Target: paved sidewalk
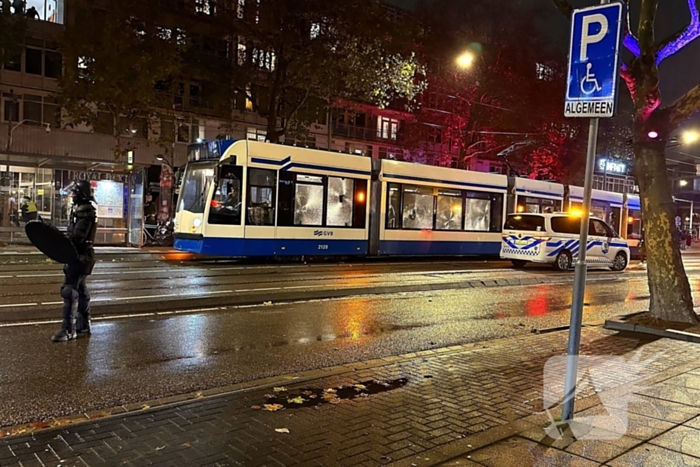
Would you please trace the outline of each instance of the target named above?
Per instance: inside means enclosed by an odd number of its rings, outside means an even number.
[[[0,466],[153,465],[193,466],[200,465],[393,465],[498,466],[558,465],[563,466],[700,465],[700,345],[666,339],[654,340],[588,327],[582,333],[583,355],[612,355],[629,359],[642,349],[644,358],[656,357],[639,375],[637,401],[629,405],[629,428],[617,439],[598,441],[547,438],[543,428],[550,423],[543,411],[543,369],[546,362],[566,348],[567,332],[562,331],[447,348],[286,376],[228,388],[211,397],[208,392],[190,395],[194,400],[172,403],[179,398],[144,403],[143,411],[131,406],[116,409],[134,412],[51,430],[24,434],[0,440]],[[584,384],[578,395],[578,417],[604,413],[600,403],[608,395],[633,390],[631,384],[614,368],[595,384]],[[363,396],[375,380],[389,382],[407,378],[374,394]],[[264,404],[287,405],[286,410],[265,411]],[[625,414],[625,407],[616,406],[611,412]],[[299,407],[293,401],[300,396],[307,401]],[[65,420],[51,422],[60,426]]]

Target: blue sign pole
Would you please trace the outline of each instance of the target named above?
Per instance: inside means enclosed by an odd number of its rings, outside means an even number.
[[[609,0],[601,0],[601,6],[574,11],[572,17],[571,44],[569,54],[568,80],[565,107],[565,117],[590,117],[589,132],[580,233],[580,247],[575,267],[575,272],[570,323],[562,421],[572,421],[574,416],[574,407],[584,299],[587,270],[586,257],[588,244],[589,216],[591,204],[593,175],[595,164],[599,118],[613,117],[616,105],[619,46],[621,41],[622,23],[622,4],[609,4]]]

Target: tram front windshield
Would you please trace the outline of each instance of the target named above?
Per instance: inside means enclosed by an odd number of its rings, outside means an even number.
[[[213,182],[217,164],[214,160],[210,162],[200,162],[188,164],[181,190],[180,199],[178,206],[178,212],[183,211],[188,211],[192,213],[199,214],[203,214],[207,203],[207,197],[210,187]]]

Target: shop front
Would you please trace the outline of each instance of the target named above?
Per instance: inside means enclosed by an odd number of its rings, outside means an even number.
[[[0,211],[1,225],[5,231],[20,230],[26,220],[23,216],[22,204],[28,201],[35,203],[39,214],[43,220],[61,229],[65,229],[68,223],[71,204],[71,197],[67,189],[74,181],[83,180],[89,181],[92,187],[97,205],[98,225],[96,244],[118,246],[142,246],[143,222],[144,171],[140,170],[126,172],[90,170],[78,170],[67,168],[52,168],[13,166],[0,166],[0,197],[2,204]]]

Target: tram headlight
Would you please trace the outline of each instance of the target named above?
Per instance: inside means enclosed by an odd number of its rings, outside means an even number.
[[[201,226],[202,222],[202,220],[198,218],[194,220],[193,224],[195,228],[199,228]]]

